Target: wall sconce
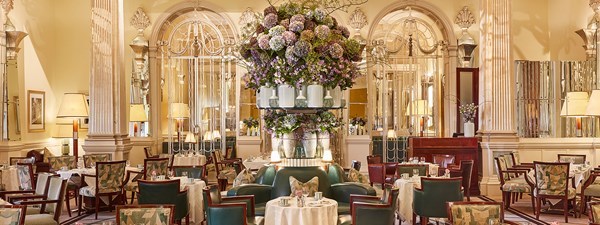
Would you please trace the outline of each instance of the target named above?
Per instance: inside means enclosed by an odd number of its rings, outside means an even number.
[[[19,47],[20,43],[28,34],[22,31],[11,30],[7,30],[6,33],[7,56],[7,59],[12,60],[16,59],[18,53],[20,49]]]

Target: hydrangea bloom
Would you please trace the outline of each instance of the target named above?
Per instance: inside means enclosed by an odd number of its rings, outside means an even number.
[[[298,40],[294,46],[294,54],[299,57],[305,57],[308,53],[312,47],[310,43],[304,40]]]
[[[258,37],[258,46],[262,49],[266,50],[269,49],[269,39],[270,39],[269,35],[268,35],[263,34]]]
[[[272,50],[277,51],[281,50],[285,46],[285,42],[282,36],[273,36],[269,41],[269,45]]]
[[[268,29],[269,29],[277,25],[278,19],[277,15],[272,13],[266,15],[263,21],[263,26]]]
[[[336,43],[330,45],[329,49],[329,53],[332,57],[333,58],[338,59],[342,57],[344,52],[344,50],[340,44]]]
[[[316,8],[314,11],[314,17],[318,22],[322,21],[325,17],[326,14],[324,10],[319,8]]]
[[[311,30],[305,30],[301,32],[301,34],[300,39],[302,40],[309,41],[309,42],[313,40],[314,36],[315,36],[313,31]]]
[[[297,14],[295,15],[290,18],[290,23],[297,22],[303,23],[305,22],[305,18],[304,16],[300,14]]]
[[[269,29],[269,35],[272,36],[281,36],[286,29],[282,26],[280,25],[276,25],[278,26],[275,26]]]
[[[287,46],[291,46],[294,45],[297,40],[296,34],[290,31],[284,31],[282,35],[285,42]]]
[[[329,27],[328,27],[324,25],[320,25],[315,28],[315,36],[320,39],[323,40],[327,39],[329,37],[330,31]]]
[[[289,30],[295,32],[301,32],[304,28],[304,23],[303,23],[296,21],[297,22],[292,22],[289,27]]]

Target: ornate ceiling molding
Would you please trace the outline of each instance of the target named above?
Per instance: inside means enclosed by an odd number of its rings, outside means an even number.
[[[139,7],[133,16],[130,21],[130,25],[134,27],[139,31],[142,32],[150,25],[150,21],[149,17],[145,14],[144,10],[140,7]]]
[[[363,11],[359,8],[357,7],[350,15],[350,26],[356,30],[357,31],[361,29],[368,24],[366,16]]]
[[[464,6],[462,10],[460,11],[459,12],[455,19],[455,24],[456,24],[463,29],[467,29],[476,22],[472,13],[468,8],[467,6]]]

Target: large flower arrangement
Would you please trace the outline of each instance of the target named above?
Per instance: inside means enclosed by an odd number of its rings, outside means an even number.
[[[478,106],[473,103],[468,103],[470,104],[464,104],[459,106],[459,113],[462,115],[464,123],[465,122],[473,122],[475,117],[475,114],[477,110]]]
[[[268,110],[264,114],[265,127],[266,133],[274,134],[279,137],[283,134],[293,133],[296,131],[301,130],[302,132],[295,133],[298,137],[305,133],[327,132],[331,133],[335,133],[342,124],[341,120],[336,117],[333,113],[327,111],[314,114],[306,114],[302,113],[296,114],[288,114],[282,111]]]
[[[245,126],[249,128],[256,127],[259,125],[259,121],[251,116],[252,117],[247,118],[242,121]]]
[[[355,40],[348,38],[350,34],[347,28],[338,24],[336,20],[325,9],[320,8],[311,1],[284,3],[278,7],[272,6],[267,7],[255,26],[255,31],[248,36],[240,47],[239,52],[247,64],[248,72],[243,78],[248,88],[257,89],[262,86],[267,86],[283,84],[288,84],[297,88],[317,82],[327,88],[332,88],[339,86],[343,90],[352,86],[355,78],[360,74],[354,62],[360,60],[361,48],[360,44]]]

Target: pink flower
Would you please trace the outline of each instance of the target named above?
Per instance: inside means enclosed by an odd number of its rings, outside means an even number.
[[[301,191],[303,190],[297,190],[296,189],[295,194],[297,197],[302,197],[303,192]]]

